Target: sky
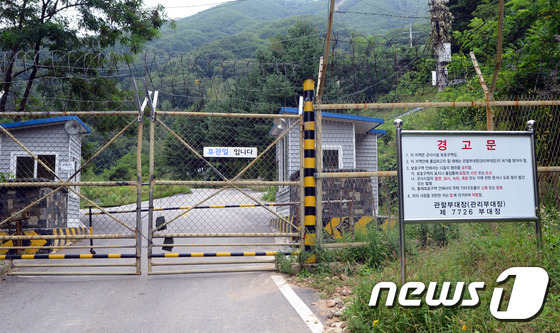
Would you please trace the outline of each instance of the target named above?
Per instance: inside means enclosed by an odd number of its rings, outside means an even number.
[[[235,0],[144,0],[145,6],[150,7],[156,6],[158,4],[162,4],[167,10],[167,14],[169,18],[174,19],[181,18],[193,15],[201,11],[203,11],[222,3],[229,2]]]

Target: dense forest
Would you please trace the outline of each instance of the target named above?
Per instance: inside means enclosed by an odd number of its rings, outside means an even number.
[[[100,20],[85,8],[80,13],[90,34],[78,34],[67,17],[41,20],[39,7],[23,8],[3,2],[0,13],[8,22],[0,28],[2,56],[1,60],[3,96],[0,101],[0,111],[60,110],[65,111],[110,110],[135,110],[130,78],[146,78],[149,89],[161,92],[158,109],[168,111],[207,112],[277,113],[281,106],[297,106],[304,78],[317,78],[319,58],[323,55],[328,13],[328,1],[248,0],[225,4],[173,23],[160,8],[142,11],[134,9],[135,16],[126,15],[128,8],[122,6],[119,16],[102,7],[112,21]],[[369,1],[348,0],[337,2],[323,102],[387,102],[437,100],[483,100],[483,93],[469,56],[470,51],[474,53],[487,80],[491,79],[496,66],[499,10],[498,0],[450,0],[443,10],[444,16],[423,1]],[[550,98],[559,95],[560,37],[560,4],[556,1],[510,0],[505,5],[500,71],[496,81],[494,98],[499,99],[538,96],[532,98]],[[103,154],[90,172],[111,179],[134,177],[124,171],[129,164],[136,137],[129,135]],[[158,163],[162,175],[183,179],[204,177],[205,172],[192,156],[182,155],[170,141],[165,143],[166,157]],[[431,84],[431,73],[437,67],[433,41],[444,33],[452,46],[452,60],[447,66],[450,81],[455,82],[440,93]],[[236,131],[239,145],[264,147],[272,123],[264,121],[258,124],[239,121],[229,130]],[[218,137],[226,125],[220,121],[185,118],[172,123],[171,128],[196,136]],[[481,110],[440,110],[435,126],[479,127],[484,118]],[[91,121],[94,134],[85,138],[84,158],[91,156],[116,130],[116,122]],[[276,172],[264,168],[256,176],[271,180]],[[190,167],[176,168],[171,162],[180,158]],[[394,115],[388,112],[375,115],[389,118]],[[250,125],[252,136],[244,136]],[[374,115],[374,111],[366,110],[362,114]],[[23,13],[30,18],[21,21]]]

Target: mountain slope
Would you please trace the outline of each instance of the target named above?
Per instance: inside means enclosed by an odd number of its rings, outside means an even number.
[[[158,50],[164,50],[168,52],[189,52],[197,49],[207,43],[227,38],[235,35],[254,36],[266,40],[278,32],[284,31],[300,17],[313,22],[322,31],[326,31],[329,0],[244,0],[223,4],[211,9],[177,21],[177,26],[176,30],[164,29],[160,38],[150,43],[149,47]],[[335,32],[340,31],[345,33],[356,32],[367,35],[383,34],[394,28],[407,28],[410,22],[414,23],[427,22],[426,15],[427,3],[423,0],[337,0],[334,18],[335,24]],[[412,17],[422,17],[416,19]]]

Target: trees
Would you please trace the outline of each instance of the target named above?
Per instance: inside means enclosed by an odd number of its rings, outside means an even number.
[[[506,3],[504,25],[504,33],[502,67],[497,93],[503,95],[538,94],[542,95],[557,94],[560,89],[560,84],[557,73],[560,68],[560,5],[557,1],[539,0],[535,1],[525,0],[513,0]],[[465,53],[474,51],[478,58],[483,60],[495,58],[496,50],[498,15],[492,12],[492,2],[488,0],[480,4],[473,13],[474,17],[464,31],[455,32],[454,36]]]
[[[226,75],[225,80],[218,84],[221,98],[205,100],[191,106],[188,112],[203,111],[213,113],[243,113],[266,114],[277,113],[283,105],[297,106],[297,96],[301,93],[303,80],[307,77],[316,77],[319,56],[322,51],[318,32],[312,24],[299,20],[295,25],[289,28],[286,33],[280,33],[275,36],[271,47],[261,49],[257,53],[257,61],[249,66],[246,73],[236,78],[230,78]],[[189,133],[189,143],[193,149],[200,152],[203,147],[256,147],[259,153],[265,150],[273,139],[269,134],[273,125],[272,120],[261,118],[208,118],[186,117],[176,119],[170,127],[178,134]],[[245,162],[238,159],[224,158],[211,158],[212,168],[186,148],[170,134],[164,141],[165,162],[171,175],[179,179],[204,179],[221,180],[220,174],[232,179],[246,166]],[[274,179],[276,173],[274,167],[274,150],[270,150],[242,177],[251,178]],[[209,75],[208,68],[202,68],[205,75]]]
[[[94,51],[119,45],[129,48],[133,52],[138,52],[144,43],[159,36],[159,30],[168,20],[161,4],[153,8],[144,8],[141,0],[7,0],[0,3],[0,16],[3,22],[0,28],[0,50],[6,52],[2,66],[2,76],[1,88],[4,93],[0,101],[0,113],[11,108],[23,111],[27,109],[35,79],[42,75],[65,75],[59,71],[55,73],[46,71],[41,51],[48,50],[66,52],[73,51]],[[23,78],[24,84],[16,88],[13,82]],[[17,60],[28,62],[29,66],[17,66]],[[54,55],[47,60],[52,62],[59,61]],[[11,96],[12,106],[7,104]],[[80,58],[79,52],[74,56]]]
[[[286,78],[297,91],[301,91],[304,78],[315,78],[318,70],[319,59],[322,53],[321,38],[316,28],[308,21],[299,20],[283,34],[276,34],[272,39],[272,44],[269,48],[261,50],[257,52],[257,61],[260,65],[260,71],[259,75],[263,77],[276,75]]]

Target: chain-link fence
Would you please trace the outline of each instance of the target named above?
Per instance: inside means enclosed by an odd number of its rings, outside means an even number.
[[[99,113],[5,113],[1,126],[0,146],[1,169],[0,204],[2,209],[0,227],[2,241],[0,253],[6,259],[83,259],[94,258],[107,259],[111,256],[117,258],[137,258],[139,254],[136,209],[131,213],[121,213],[115,210],[129,210],[136,205],[138,184],[136,180],[135,163],[128,165],[111,165],[115,158],[137,161],[136,150],[139,131],[137,117],[138,113],[131,112]],[[34,263],[33,267],[47,267],[51,264],[38,266]],[[57,254],[64,247],[65,254]],[[139,266],[136,271],[127,272],[133,274],[139,272]],[[28,267],[27,263],[16,267]],[[125,266],[136,266],[135,262]]]
[[[560,130],[558,126],[560,119],[560,106],[558,102],[553,106],[544,104],[548,101],[558,101],[560,98],[553,96],[539,96],[537,97],[522,97],[517,99],[522,100],[532,100],[536,102],[536,105],[528,106],[512,106],[496,109],[494,119],[496,126],[496,130],[524,130],[526,121],[531,120],[536,120],[536,135],[537,141],[536,154],[537,164],[539,168],[538,179],[540,204],[549,207],[560,209],[560,182]]]
[[[291,252],[299,246],[300,232],[299,217],[285,213],[291,211],[299,211],[300,201],[280,193],[299,192],[300,182],[278,177],[287,163],[299,162],[300,152],[298,122],[298,116],[282,116],[246,114],[158,112],[150,126],[150,166],[151,194],[165,188],[183,187],[184,191],[176,195],[162,197],[158,199],[151,197],[150,238],[149,256],[153,258],[186,257],[225,257],[272,256],[279,251]],[[298,141],[290,142],[294,161],[280,161],[278,157],[290,138]],[[172,273],[169,271],[151,271],[152,266],[174,264],[168,260],[164,263],[152,261],[150,267],[151,274]],[[210,259],[200,265],[223,263]],[[252,259],[250,263],[271,262]],[[235,270],[238,268],[218,268],[222,270]],[[200,270],[174,271],[183,273]],[[176,266],[189,263],[175,262]],[[239,263],[238,259],[227,263]],[[295,127],[295,136],[290,134]]]
[[[298,249],[300,236],[299,217],[285,212],[300,212],[300,202],[295,197],[276,195],[280,192],[299,193],[301,182],[278,177],[283,164],[299,163],[300,150],[299,115],[191,114],[180,112],[147,113],[140,123],[138,113],[131,112],[101,113],[91,112],[49,116],[19,113],[2,124],[2,182],[0,199],[2,204],[2,256],[9,259],[55,259],[134,258],[139,262],[142,245],[155,257],[186,256],[273,256],[280,251],[288,253]],[[294,160],[281,162],[277,159],[283,147],[293,148]],[[55,255],[64,248],[64,255]],[[251,260],[255,263],[273,261]]]
[[[152,258],[178,256],[246,256],[250,253],[269,255],[298,248],[301,234],[301,129],[299,115],[285,108],[279,115],[166,112],[157,112],[155,118],[148,113],[140,124],[137,112],[50,114],[29,113],[5,114],[1,132],[2,184],[1,188],[3,255],[51,255],[63,249],[68,258],[108,257],[118,247],[121,257],[138,258],[139,246],[143,241]],[[346,239],[351,240],[371,222],[390,229],[397,220],[397,187],[394,170],[379,170],[380,158],[386,161],[391,139],[383,144],[384,136],[391,136],[390,130],[378,129],[383,122],[378,118],[324,112],[319,128],[322,151],[318,156],[322,169],[317,175],[317,216],[322,223],[322,240],[328,243]],[[499,130],[524,130],[526,119],[537,120],[540,204],[558,208],[558,135],[555,125],[559,106],[529,104],[522,106],[513,105],[494,108],[495,127]],[[138,221],[147,221],[145,231],[139,228]],[[480,107],[472,112],[486,112]]]
[[[30,83],[23,74],[13,78],[11,90],[0,94],[2,116],[0,201],[2,208],[0,255],[50,255],[62,252],[82,257],[121,254],[138,259],[144,250],[150,257],[189,256],[235,253],[290,251],[301,241],[304,196],[302,123],[298,110],[303,67],[317,69],[315,56],[292,62],[225,60],[209,55],[150,53],[134,56],[121,53],[92,54],[85,52],[60,53],[43,51],[1,55],[0,66],[18,74],[37,69],[37,76]],[[389,102],[414,99],[418,91],[412,85],[403,91],[400,82],[422,82],[420,95],[430,95],[429,70],[434,65],[429,52],[388,50],[380,40],[349,39],[352,50],[364,47],[373,52],[369,57],[335,51],[329,63],[323,103],[314,106],[321,112],[316,123],[316,201],[322,236],[327,242],[354,237],[357,228],[362,229],[372,222],[390,227],[397,219],[396,161],[393,120],[399,116],[411,130],[486,130],[486,110],[492,110],[495,130],[523,130],[528,119],[536,120],[540,196],[542,204],[558,207],[558,152],[560,148],[557,128],[558,98],[553,96],[508,98],[498,101],[463,100],[398,103],[373,103],[378,100]],[[148,104],[140,105],[133,78],[145,77],[145,90],[159,91],[160,101],[154,114]],[[450,77],[456,83],[472,80],[475,74],[470,59],[453,59]],[[404,76],[414,63],[422,66],[413,77]],[[427,128],[422,115],[429,114],[438,119]],[[139,108],[148,110],[139,118]]]
[[[335,112],[338,118],[348,118],[348,114],[371,114],[371,110],[388,110],[400,108],[406,110],[392,113],[399,115],[385,118],[386,123],[381,126],[385,131],[377,133],[375,148],[359,151],[360,138],[356,133],[356,122],[354,122],[354,132],[347,133],[346,140],[340,137],[342,130],[336,136],[329,128],[329,116],[323,118],[323,122],[316,127],[322,132],[319,136],[323,138],[322,147],[322,162],[323,170],[319,174],[317,186],[324,204],[317,212],[321,214],[323,242],[330,243],[356,239],[355,234],[365,230],[365,225],[373,221],[387,230],[398,221],[398,189],[395,168],[396,158],[393,120],[400,116],[409,129],[422,129],[423,113],[430,113],[434,108],[438,108],[438,114],[445,116],[450,114],[463,115],[468,123],[456,124],[452,127],[434,128],[440,130],[472,129],[485,130],[486,124],[485,119],[487,111],[491,113],[496,131],[525,131],[529,120],[536,120],[537,154],[540,205],[560,209],[559,194],[559,162],[560,136],[556,125],[560,112],[558,99],[552,96],[548,98],[520,98],[516,100],[496,101],[489,109],[484,102],[453,103],[437,102],[416,103],[326,104],[316,106],[325,113]],[[366,150],[375,157],[367,168],[360,164],[360,158],[364,158]],[[328,145],[334,134],[339,145]],[[344,140],[354,141],[352,145],[345,146]],[[325,165],[337,169],[333,170],[325,169]],[[351,156],[346,159],[340,156],[344,154]],[[360,109],[369,110],[360,113]],[[338,201],[333,206],[332,201]],[[472,103],[472,107],[465,107]]]

